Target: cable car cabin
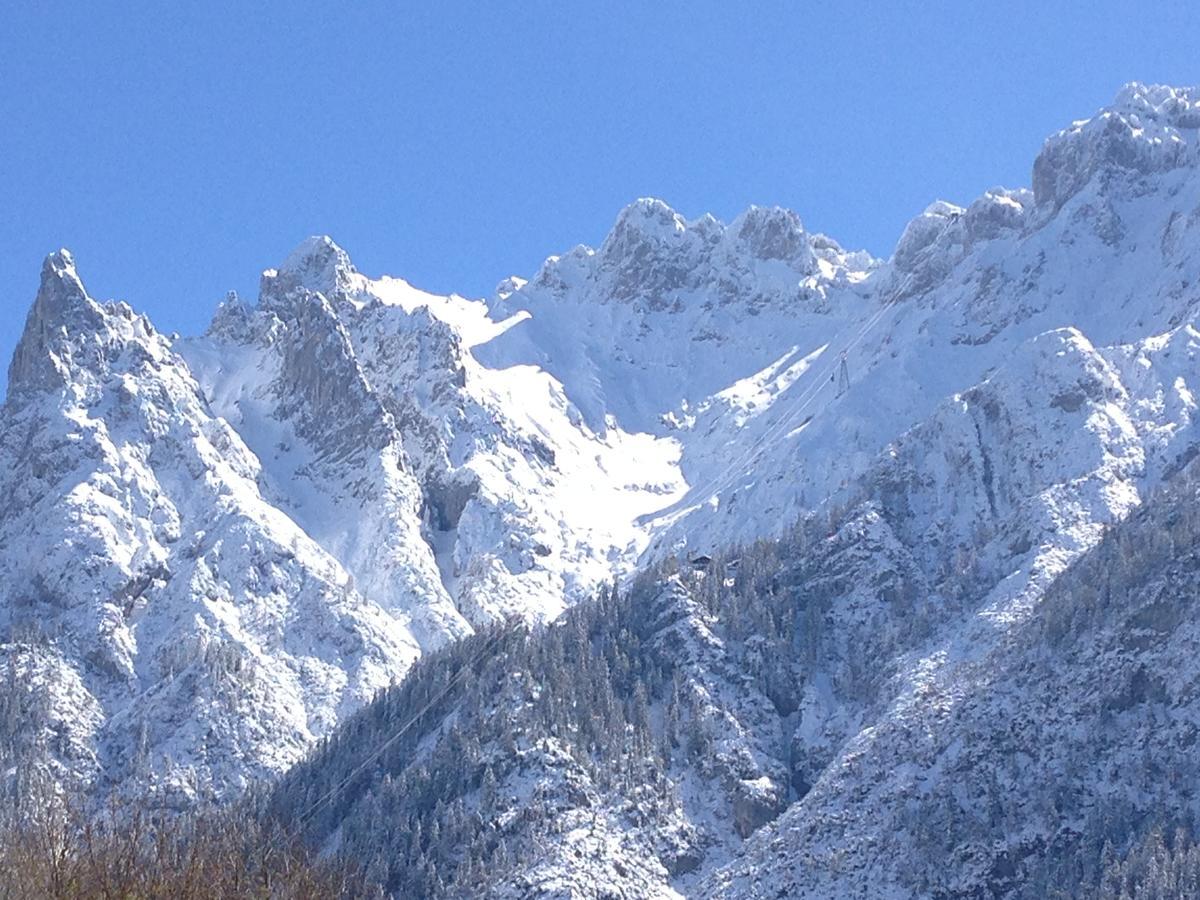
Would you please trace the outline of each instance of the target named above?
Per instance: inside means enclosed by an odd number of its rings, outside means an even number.
[[[702,572],[708,571],[711,567],[713,561],[711,557],[706,555],[700,555],[690,559],[690,565],[693,571]]]

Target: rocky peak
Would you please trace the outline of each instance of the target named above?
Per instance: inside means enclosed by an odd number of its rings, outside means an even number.
[[[891,259],[890,276],[884,289],[897,299],[922,296],[941,283],[949,274],[977,245],[1004,237],[1023,233],[1033,204],[1032,194],[1026,190],[1010,190],[995,186],[964,208],[943,200],[936,201],[908,223],[897,244]]]
[[[548,288],[560,294],[594,281],[599,287],[597,300],[644,301],[652,310],[675,307],[681,291],[690,291],[728,275],[733,281],[751,279],[758,262],[784,263],[799,275],[812,274],[816,268],[816,254],[801,221],[794,212],[778,207],[750,207],[727,226],[709,214],[689,222],[662,200],[643,198],[625,207],[597,251],[579,247],[562,257],[549,259],[532,283],[535,288]],[[757,288],[749,283],[733,293],[754,296]]]
[[[208,336],[231,338],[246,341],[252,329],[253,319],[253,310],[240,297],[236,291],[229,291],[224,300],[219,304],[206,332]]]
[[[600,250],[601,257],[613,260],[626,259],[637,254],[647,244],[668,244],[680,241],[687,232],[687,222],[663,201],[651,198],[642,198],[626,206],[618,216],[613,228],[602,244]]]
[[[68,250],[61,249],[46,256],[42,270],[39,291],[27,318],[23,334],[11,360],[8,377],[10,399],[18,392],[50,389],[64,384],[68,364],[73,356],[70,338],[104,328],[105,316],[101,307],[89,298],[76,271],[74,261]]]
[[[1200,127],[1200,90],[1135,83],[1123,87],[1112,105],[1088,119],[1078,121],[1047,140],[1033,167],[1033,189],[1037,205],[1052,213],[1060,208],[1095,177],[1146,176],[1197,163],[1197,131]]]
[[[329,296],[353,291],[360,277],[346,252],[328,236],[311,236],[300,243],[278,270],[278,277],[284,289],[302,288]]]
[[[1027,213],[1033,204],[1033,194],[1026,189],[1010,190],[1000,187],[995,187],[987,191],[968,206],[963,215],[966,243],[972,244],[1002,236],[1005,232],[1020,231],[1024,225]]]
[[[1167,85],[1130,82],[1122,87],[1113,102],[1112,111],[1128,116],[1136,116],[1145,121],[1167,124],[1179,129],[1200,129],[1200,87],[1175,87]]]
[[[698,265],[698,237],[680,215],[659,199],[639,199],[622,210],[613,228],[594,256],[586,261],[608,272],[609,294],[612,298],[624,301],[645,297],[654,307],[667,302],[667,294],[681,286]],[[569,256],[565,264],[572,264]]]
[[[814,256],[806,233],[799,217],[794,211],[778,207],[765,207],[751,206],[729,225],[728,233],[756,259],[786,261],[799,270],[808,271],[814,262]]]
[[[908,223],[895,249],[892,261],[897,271],[906,273],[914,271],[932,246],[941,249],[940,245],[953,230],[964,212],[962,208],[943,200],[938,200],[928,206],[923,212]]]
[[[526,279],[516,275],[512,275],[502,279],[493,292],[493,296],[500,301],[506,300],[515,293],[520,290],[528,283]]]

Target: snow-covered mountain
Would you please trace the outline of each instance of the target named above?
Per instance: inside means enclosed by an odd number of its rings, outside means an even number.
[[[289,765],[312,741],[402,671],[421,652],[413,631],[396,606],[364,598],[343,565],[264,495],[269,489],[262,462],[212,406],[184,360],[151,325],[123,304],[100,304],[89,298],[64,250],[47,258],[40,289],[9,372],[9,392],[0,426],[0,454],[4,460],[0,566],[5,664],[10,685],[37,692],[51,758],[75,774],[105,784],[131,780],[188,796],[243,783],[247,777]]]
[[[335,784],[402,722],[418,725],[405,746],[307,817],[310,841],[372,862],[375,876],[401,894],[576,897],[1097,897],[1100,870],[1155,827],[1197,830],[1197,697],[1194,653],[1196,506],[1197,279],[1200,93],[1131,85],[1112,108],[1051,138],[1035,166],[1034,193],[995,191],[963,210],[939,202],[909,226],[892,260],[823,286],[832,308],[787,306],[770,321],[704,330],[720,304],[686,273],[705,266],[703,230],[651,202],[626,211],[649,237],[636,268],[650,273],[632,302],[618,305],[627,279],[602,251],[577,251],[494,304],[501,314],[530,313],[492,346],[554,372],[581,410],[619,408],[630,422],[678,441],[689,493],[647,520],[654,563],[624,595],[569,612],[560,627],[477,654],[470,649],[421,669],[407,692],[391,692],[281,786],[276,803],[288,815],[315,785]],[[789,336],[818,335],[728,388],[680,406],[654,423],[640,400],[688,363],[701,371],[753,357],[755,334]],[[458,666],[473,674],[432,716],[415,716],[414,701]],[[715,557],[678,572],[679,546]],[[547,323],[591,316],[578,336]],[[734,549],[732,543],[774,533],[782,539]],[[655,351],[665,332],[688,352]],[[676,251],[693,261],[686,272],[668,264]],[[606,380],[606,359],[625,367]],[[851,329],[820,321],[842,314]]]
[[[915,777],[958,739],[959,704],[987,705],[1024,629],[1036,627],[1047,592],[1194,455],[1200,272],[1200,91],[1130,84],[1109,108],[1051,137],[1033,165],[1032,190],[994,189],[963,207],[938,200],[907,226],[889,261],[845,250],[786,210],[752,208],[727,225],[709,216],[689,221],[656,199],[628,206],[599,248],[578,247],[482,300],[429,295],[396,278],[366,278],[330,238],[311,238],[264,278],[257,303],[227,297],[204,336],[170,339],[124,305],[92,301],[65,251],[51,255],[12,366],[0,424],[0,657],[6,689],[36,720],[10,752],[104,788],[154,789],[181,802],[283,769],[424,654],[511,617],[542,624],[637,567],[785,535],[802,516],[824,540],[804,543],[803,586],[823,604],[775,610],[795,633],[794,659],[746,701],[733,701],[753,641],[692,610],[687,633],[644,641],[689,655],[672,676],[714,742],[735,741],[698,770],[666,760],[681,798],[671,815],[670,850],[631,866],[630,890],[763,896],[748,873],[762,872],[801,895],[824,896],[853,870],[909,890],[917,873],[886,869],[885,827],[900,831]],[[677,578],[654,595],[691,610],[694,586]],[[856,817],[854,804],[867,797],[899,819]],[[571,880],[545,857],[538,872]],[[907,759],[904,784],[886,773]],[[720,802],[695,804],[716,783]]]

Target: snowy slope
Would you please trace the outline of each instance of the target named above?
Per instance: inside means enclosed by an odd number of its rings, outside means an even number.
[[[839,638],[819,653],[792,746],[810,789],[705,884],[700,896],[1045,896],[1035,885],[1062,859],[1098,859],[1106,841],[1120,846],[1147,821],[1194,825],[1196,760],[1190,749],[1197,723],[1190,609],[1195,600],[1194,529],[1196,431],[1189,422],[1166,437],[1155,425],[1127,418],[1126,411],[1171,401],[1171,384],[1191,403],[1183,381],[1197,379],[1196,334],[1189,328],[1153,349],[1173,348],[1166,384],[1147,377],[1134,391],[1104,354],[1068,368],[1071,389],[1092,385],[1095,395],[1074,406],[1078,393],[1019,391],[1019,408],[1043,404],[1056,410],[1065,434],[1057,452],[1012,454],[1012,442],[997,443],[987,434],[1011,415],[1011,406],[987,384],[900,443],[835,539],[841,558],[812,559],[807,591],[822,591],[822,572],[837,573],[829,589],[826,628]],[[969,542],[954,528],[961,494],[946,509],[942,441],[932,462],[925,452],[952,416],[974,420],[955,459],[970,475],[953,483],[974,485],[974,527],[985,532]],[[910,571],[901,594],[919,598],[916,607],[879,588],[881,571]],[[1148,471],[1180,467],[1158,496],[1144,491]],[[1061,357],[1088,353],[1075,333],[1054,336],[1073,344]],[[941,503],[943,514],[931,519],[920,510]],[[1146,361],[1143,346],[1118,355]],[[872,661],[866,675],[854,667],[863,656]],[[955,569],[938,570],[947,557],[961,561]],[[999,450],[990,470],[980,463]]]

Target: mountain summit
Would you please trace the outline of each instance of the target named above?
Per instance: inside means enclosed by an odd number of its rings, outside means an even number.
[[[39,291],[27,318],[25,328],[10,364],[8,376],[9,392],[32,391],[65,385],[70,380],[72,356],[79,350],[71,341],[75,337],[94,338],[104,327],[104,314],[89,298],[75,270],[74,260],[68,250],[63,249],[47,256],[43,264]]]

